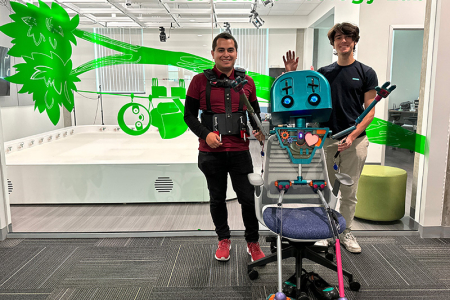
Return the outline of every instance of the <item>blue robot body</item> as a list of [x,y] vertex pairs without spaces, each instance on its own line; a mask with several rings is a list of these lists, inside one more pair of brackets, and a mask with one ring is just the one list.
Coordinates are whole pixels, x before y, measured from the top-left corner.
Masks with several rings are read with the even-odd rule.
[[314,156],[316,149],[322,148],[325,140],[328,134],[329,128],[316,128],[306,127],[306,123],[321,122],[327,122],[330,116],[332,108],[330,86],[325,77],[318,72],[306,70],[307,71],[300,71],[288,72],[277,78],[272,86],[270,103],[272,124],[275,128],[275,132],[278,138],[281,147],[287,150],[293,164],[309,164]]

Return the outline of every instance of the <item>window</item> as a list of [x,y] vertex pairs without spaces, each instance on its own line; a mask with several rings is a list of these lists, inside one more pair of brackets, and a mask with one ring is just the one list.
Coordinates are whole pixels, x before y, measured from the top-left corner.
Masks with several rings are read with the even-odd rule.
[[[116,65],[105,66],[96,69],[97,90],[101,84],[101,88],[102,92],[119,93],[145,93],[145,80],[144,65],[138,64],[118,64]],[[135,45],[142,46],[143,37],[143,33],[142,29],[134,28],[94,28],[94,32],[110,38],[120,42]],[[95,58],[97,59],[110,56],[123,54],[122,53],[96,44],[95,47]]]

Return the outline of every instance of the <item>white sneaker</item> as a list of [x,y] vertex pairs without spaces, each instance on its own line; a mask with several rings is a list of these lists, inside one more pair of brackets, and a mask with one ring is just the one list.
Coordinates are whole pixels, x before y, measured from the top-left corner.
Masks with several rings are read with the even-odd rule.
[[314,246],[328,247],[329,245],[329,243],[327,239],[325,239],[315,242]]
[[353,253],[361,253],[361,248],[356,239],[352,233],[351,230],[346,229],[340,236],[340,241],[343,246],[350,252]]

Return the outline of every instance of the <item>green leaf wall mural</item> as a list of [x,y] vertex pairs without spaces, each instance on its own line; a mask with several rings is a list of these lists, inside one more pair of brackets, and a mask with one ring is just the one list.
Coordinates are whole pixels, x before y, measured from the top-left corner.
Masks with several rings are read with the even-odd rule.
[[[15,65],[16,73],[6,79],[12,83],[21,84],[20,93],[31,93],[36,108],[41,114],[45,111],[54,126],[60,121],[60,109],[63,105],[70,113],[74,107],[74,92],[78,91],[75,83],[80,82],[79,75],[103,67],[124,64],[169,65],[199,73],[206,69],[212,68],[214,64],[211,60],[185,52],[169,51],[125,43],[97,34],[77,29],[79,22],[79,15],[70,18],[68,14],[58,3],[54,2],[49,6],[40,0],[38,6],[29,3],[25,5],[17,2],[10,2],[13,12],[10,16],[12,22],[0,27],[0,31],[12,38],[12,46],[8,53],[11,56],[24,58],[24,62]],[[134,95],[126,96],[132,99],[118,111],[118,123],[125,133],[132,135],[140,135],[146,132],[151,125],[158,127],[162,139],[174,138],[184,133],[188,128],[183,119],[184,106],[177,97],[172,97],[172,102],[159,104],[154,108],[152,101],[154,95],[138,98],[148,98],[148,107],[133,102]],[[403,128],[393,127],[380,119],[375,119],[366,131],[371,142],[406,148],[424,154],[426,138],[420,135],[411,134]],[[74,68],[72,62],[72,47],[77,45],[78,38],[122,53],[92,60]],[[265,102],[270,99],[270,89],[275,78],[265,75],[249,71],[248,75],[254,79],[257,90],[257,96]],[[125,113],[129,112],[137,118],[131,128],[126,125],[124,119]],[[388,137],[392,133],[394,137]]]
[[[10,2],[14,13],[10,16],[13,22],[1,26],[0,31],[12,38],[13,47],[8,51],[11,56],[22,57],[25,62],[15,65],[16,73],[6,79],[10,82],[23,85],[19,93],[31,93],[36,107],[40,113],[46,112],[52,123],[56,125],[60,119],[60,109],[62,105],[71,112],[74,106],[74,93],[77,89],[75,83],[80,81],[78,76],[84,73],[98,68],[121,64],[171,65],[198,73],[205,69],[212,68],[214,64],[211,60],[188,53],[163,50],[124,43],[101,35],[77,29],[79,22],[78,14],[71,19],[66,11],[58,3],[52,2],[51,7],[40,0],[38,6],[29,3],[25,5],[15,2]],[[160,129],[161,138],[173,138],[183,133],[187,128],[182,116],[181,102],[173,98],[173,102],[159,105],[147,114],[158,117],[149,118]],[[75,68],[72,65],[72,43],[75,47],[77,43],[78,38],[103,46],[121,53],[89,61]],[[137,125],[133,129],[126,126],[123,118],[127,107],[140,111],[146,109],[136,104],[126,104],[118,113],[118,121],[124,132],[134,135],[139,135],[147,131],[150,125],[142,127]],[[260,98],[269,99],[269,91],[274,78],[261,74],[249,72],[250,76],[254,77],[258,89],[257,93]],[[152,96],[148,99],[151,103]],[[140,124],[138,119],[136,124]]]

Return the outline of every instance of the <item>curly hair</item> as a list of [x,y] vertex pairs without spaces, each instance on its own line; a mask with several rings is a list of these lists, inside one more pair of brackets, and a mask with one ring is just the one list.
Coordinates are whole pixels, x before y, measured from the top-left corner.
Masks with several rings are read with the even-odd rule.
[[[351,36],[353,41],[358,44],[360,38],[359,34],[359,30],[358,26],[355,25],[347,22],[341,22],[343,23],[338,23],[333,26],[329,31],[327,35],[331,45],[333,46],[334,44],[334,40],[335,36],[337,33],[341,33],[345,35]],[[355,52],[356,48],[356,44],[354,48],[353,47],[353,52]]]

